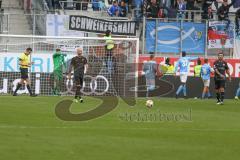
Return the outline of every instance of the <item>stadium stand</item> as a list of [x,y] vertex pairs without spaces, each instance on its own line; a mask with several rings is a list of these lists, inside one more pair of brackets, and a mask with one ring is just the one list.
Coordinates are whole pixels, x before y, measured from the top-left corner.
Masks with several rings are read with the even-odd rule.
[[[12,1],[2,0],[2,7],[5,13],[1,15],[1,33],[30,35],[46,35],[46,14],[65,15],[80,15],[104,19],[113,20],[117,19],[122,20],[133,20],[137,21],[137,36],[142,40],[146,28],[142,18],[143,16],[148,20],[152,18],[164,18],[158,20],[166,22],[171,21],[176,21],[177,16],[181,15],[185,18],[184,22],[192,22],[201,23],[205,22],[203,18],[215,20],[219,19],[219,11],[222,8],[220,3],[214,3],[208,8],[206,18],[203,13],[204,9],[202,4],[207,0],[159,0],[126,0],[126,5],[122,4],[124,13],[119,17],[114,16],[114,17],[109,16],[108,11],[112,4],[113,0],[10,0]],[[235,17],[236,7],[230,6],[229,10],[228,17],[231,22],[235,22],[238,26],[238,22]],[[209,49],[209,53],[215,54],[216,50]],[[118,8],[121,9],[121,1],[118,0]],[[91,33],[90,36],[96,36],[96,34]],[[140,41],[142,47],[145,42]],[[231,49],[226,51],[230,53],[230,51],[232,56],[232,53]],[[178,8],[183,6],[185,8]],[[143,51],[140,53],[147,53]],[[230,4],[230,0],[227,3]]]
[[26,15],[25,12],[26,14],[25,10],[28,10],[30,6],[30,4],[23,6],[23,5],[22,1],[16,0],[7,1],[9,0],[3,0],[2,3],[2,7],[4,10],[3,25],[3,31],[4,33],[13,34],[22,34],[26,35],[28,34],[32,34],[31,27],[29,24],[29,19],[30,15]]

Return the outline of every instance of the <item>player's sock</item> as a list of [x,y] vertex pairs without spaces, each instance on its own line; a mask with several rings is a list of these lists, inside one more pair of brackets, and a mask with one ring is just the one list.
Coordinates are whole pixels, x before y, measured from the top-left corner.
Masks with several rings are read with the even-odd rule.
[[181,84],[178,88],[177,93],[176,91],[176,95],[180,95],[178,94],[182,91],[183,87]]
[[239,87],[236,93],[236,97],[240,96],[240,89]]
[[80,85],[79,90],[79,97],[78,95],[79,99],[82,99],[81,95],[81,91],[82,87]]
[[56,95],[60,95],[60,91],[59,87],[56,87],[55,93]]
[[217,97],[218,102],[220,102],[220,93],[217,92],[216,95],[216,99]]
[[184,85],[183,88],[184,97],[186,97],[186,93],[187,89],[186,90],[186,85]]
[[209,97],[211,97],[211,94],[209,90],[207,93],[208,98]]
[[205,92],[202,92],[202,99],[206,98],[205,97]]
[[80,91],[81,87],[79,86],[77,86],[76,89],[75,95],[75,99],[77,99],[81,97],[80,95]]
[[224,100],[224,94],[226,93],[222,92],[221,93],[221,102],[225,101]]
[[148,99],[149,95],[149,90],[147,89],[146,96]]
[[30,85],[27,85],[27,88],[31,96],[32,94],[33,96],[32,91]]
[[75,99],[78,99],[78,91],[76,89],[75,95]]
[[16,88],[14,92],[14,95],[16,95],[17,91],[21,88],[22,84],[18,83]]

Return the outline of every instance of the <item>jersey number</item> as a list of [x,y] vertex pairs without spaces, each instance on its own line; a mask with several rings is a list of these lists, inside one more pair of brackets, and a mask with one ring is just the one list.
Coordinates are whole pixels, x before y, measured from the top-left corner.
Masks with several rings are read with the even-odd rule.
[[187,67],[188,65],[187,61],[182,61],[182,65],[183,67]]

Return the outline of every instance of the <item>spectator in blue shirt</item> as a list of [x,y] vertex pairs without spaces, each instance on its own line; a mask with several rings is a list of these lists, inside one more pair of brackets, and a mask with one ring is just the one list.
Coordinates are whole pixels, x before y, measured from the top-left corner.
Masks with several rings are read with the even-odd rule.
[[140,21],[141,21],[142,16],[142,12],[143,0],[133,0],[134,11],[134,15],[135,19],[137,22],[137,26],[138,26]]
[[92,0],[92,5],[93,11],[99,11],[100,10],[99,1],[100,0]]
[[127,15],[127,9],[126,4],[123,0],[120,2],[119,11],[119,17],[126,17]]
[[99,2],[99,6],[100,10],[105,10],[106,8],[106,6],[104,0],[100,0]]
[[107,11],[110,16],[118,16],[119,14],[119,9],[117,1],[113,1],[113,5],[107,10],[109,11]]
[[186,3],[182,0],[177,0],[177,8],[178,12],[177,15],[177,19],[184,19],[185,17]]
[[93,0],[92,3],[93,12],[94,11],[99,11],[104,10],[106,6],[105,5],[103,1],[104,0]]

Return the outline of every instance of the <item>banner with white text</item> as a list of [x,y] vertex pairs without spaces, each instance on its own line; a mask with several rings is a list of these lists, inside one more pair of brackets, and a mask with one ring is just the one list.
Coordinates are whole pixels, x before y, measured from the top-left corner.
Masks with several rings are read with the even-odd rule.
[[69,19],[69,28],[70,30],[81,31],[99,33],[105,33],[107,29],[108,30],[109,30],[115,35],[121,35],[132,36],[136,36],[136,22],[134,21],[112,20],[106,20],[102,19],[92,18],[85,16],[81,16],[71,15]]

